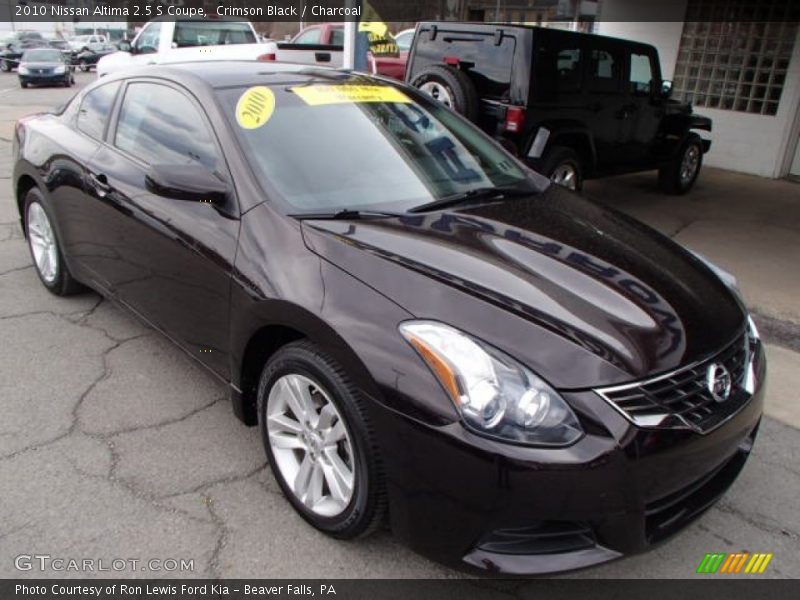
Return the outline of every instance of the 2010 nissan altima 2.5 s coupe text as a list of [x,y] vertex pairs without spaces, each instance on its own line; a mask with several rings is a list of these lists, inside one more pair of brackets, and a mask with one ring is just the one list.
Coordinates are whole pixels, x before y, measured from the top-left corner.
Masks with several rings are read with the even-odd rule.
[[462,117],[403,84],[345,72],[252,62],[209,62],[134,70],[101,79],[81,91],[60,113],[28,117],[15,126],[13,183],[23,226],[39,276],[46,289],[61,296],[88,286],[137,313],[229,385],[235,414],[247,424],[260,426],[271,469],[290,504],[313,526],[337,538],[355,538],[386,524],[402,540],[425,556],[478,573],[533,574],[583,567],[645,550],[689,524],[722,495],[744,466],[762,415],[765,363],[762,345],[730,275],[640,223],[555,185],[528,169]]

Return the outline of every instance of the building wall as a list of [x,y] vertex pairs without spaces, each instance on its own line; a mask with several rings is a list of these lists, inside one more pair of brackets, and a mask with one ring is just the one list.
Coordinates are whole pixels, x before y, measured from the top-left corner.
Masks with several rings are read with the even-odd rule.
[[[736,111],[702,108],[696,111],[713,119],[713,132],[701,134],[712,139],[711,151],[705,156],[705,164],[768,177],[781,177],[787,174],[793,158],[800,128],[798,109],[800,105],[800,32],[795,45],[777,114],[773,116],[757,115]],[[637,0],[602,0],[600,7],[600,18],[596,26],[596,33],[651,43],[659,50],[664,78],[671,79],[673,75],[683,26],[682,20],[686,10],[687,0],[652,0],[648,3]]]

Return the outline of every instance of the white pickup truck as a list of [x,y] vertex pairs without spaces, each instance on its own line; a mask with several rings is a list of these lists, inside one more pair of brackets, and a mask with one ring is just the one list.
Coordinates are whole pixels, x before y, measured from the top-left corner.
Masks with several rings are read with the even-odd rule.
[[119,42],[120,51],[102,57],[97,63],[97,72],[99,77],[133,66],[193,61],[226,60],[277,60],[329,66],[341,63],[341,48],[332,48],[327,52],[296,52],[280,49],[277,43],[270,41],[260,43],[256,32],[250,22],[222,19],[209,20],[188,18],[184,19],[155,19],[147,23],[131,42]]

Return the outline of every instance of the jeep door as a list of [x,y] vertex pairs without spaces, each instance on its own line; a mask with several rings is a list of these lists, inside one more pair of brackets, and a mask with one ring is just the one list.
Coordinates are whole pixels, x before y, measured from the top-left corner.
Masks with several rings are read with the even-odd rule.
[[587,42],[586,47],[587,59],[585,73],[586,105],[586,122],[594,141],[597,165],[601,171],[615,170],[618,165],[619,152],[623,139],[623,126],[626,115],[625,109],[629,102],[627,95],[623,93],[622,84],[625,61],[624,44],[616,40],[592,36]]
[[627,99],[622,111],[623,141],[621,156],[629,166],[638,167],[655,166],[654,146],[664,113],[663,100],[659,94],[661,82],[660,67],[656,50],[650,46],[636,45],[626,49],[626,62],[625,84]]

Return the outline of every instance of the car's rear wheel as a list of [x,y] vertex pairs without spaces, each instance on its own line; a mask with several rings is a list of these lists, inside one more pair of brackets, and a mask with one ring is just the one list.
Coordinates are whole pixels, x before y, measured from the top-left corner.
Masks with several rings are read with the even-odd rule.
[[670,161],[659,170],[659,182],[662,189],[668,193],[680,195],[689,191],[696,181],[701,169],[703,156],[703,145],[702,138],[696,134],[690,134]]
[[431,65],[420,71],[411,84],[441,103],[461,114],[473,122],[477,120],[479,103],[478,95],[474,85],[468,76],[463,72],[455,68],[445,65]]
[[73,278],[63,258],[54,226],[44,203],[44,199],[39,189],[33,188],[27,194],[25,200],[25,229],[29,247],[36,271],[44,286],[53,294],[63,296],[75,294],[83,289],[80,283]]
[[363,397],[336,361],[318,347],[305,340],[286,345],[268,361],[261,375],[258,392],[258,415],[265,449],[275,477],[283,492],[298,513],[316,528],[337,538],[348,539],[368,534],[382,522],[386,506],[382,468],[374,433],[368,419]]
[[578,153],[571,148],[564,146],[553,146],[547,151],[542,159],[532,163],[532,167],[549,178],[555,183],[574,191],[580,191],[583,185],[584,171],[581,159]]

